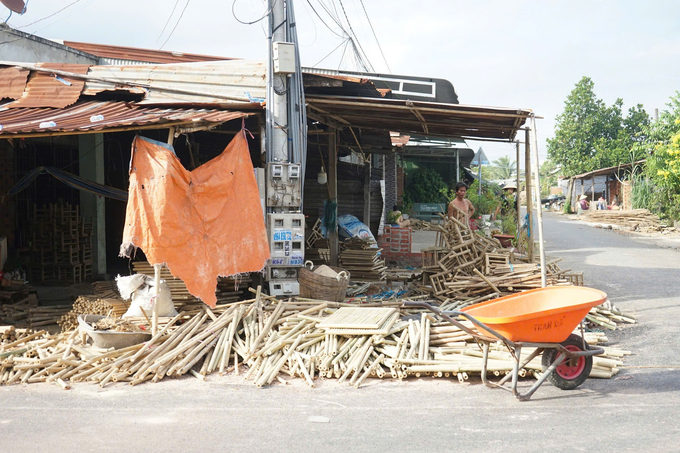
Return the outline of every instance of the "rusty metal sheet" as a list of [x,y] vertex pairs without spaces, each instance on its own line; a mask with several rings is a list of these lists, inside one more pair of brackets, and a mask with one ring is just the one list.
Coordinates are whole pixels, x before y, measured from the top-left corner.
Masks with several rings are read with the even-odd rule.
[[[75,103],[79,98],[84,85],[84,81],[73,78],[65,77],[60,77],[49,73],[32,71],[22,95],[17,101],[7,106],[10,108],[20,108],[43,107],[63,108]],[[78,74],[86,74],[90,65],[53,63],[40,63],[35,66],[47,69],[53,69]]]
[[530,110],[437,103],[378,98],[351,98],[336,96],[306,96],[310,118],[330,123],[334,122],[349,126],[371,129],[437,137],[454,137],[505,140],[513,140],[518,130],[532,113]]
[[187,124],[193,127],[204,125],[214,125],[249,115],[249,113],[210,109],[174,108],[154,108],[113,101],[85,101],[62,109],[40,108],[28,108],[16,109],[0,108],[0,137],[40,135],[58,132],[87,133],[93,131],[120,130],[126,128],[162,128]]
[[86,43],[70,41],[63,41],[63,44],[73,48],[105,59],[118,60],[127,60],[133,62],[139,62],[163,64],[226,60],[232,60],[233,58],[169,51],[165,51],[121,46]]
[[30,71],[15,67],[4,67],[0,69],[0,98],[7,99],[19,99],[22,95],[24,91]]

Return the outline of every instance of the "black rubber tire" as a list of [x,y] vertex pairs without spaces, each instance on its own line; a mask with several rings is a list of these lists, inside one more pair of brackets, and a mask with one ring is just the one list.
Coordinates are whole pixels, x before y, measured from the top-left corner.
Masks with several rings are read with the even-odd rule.
[[[573,390],[580,386],[589,377],[593,364],[593,360],[592,356],[578,357],[576,366],[572,367],[568,376],[563,376],[561,372],[565,363],[561,365],[546,378],[556,387],[565,390]],[[580,335],[572,334],[561,344],[571,350],[583,351],[583,340]],[[545,349],[542,355],[542,368],[544,373],[551,364],[552,364],[560,352],[556,349]],[[590,349],[586,343],[586,350]]]

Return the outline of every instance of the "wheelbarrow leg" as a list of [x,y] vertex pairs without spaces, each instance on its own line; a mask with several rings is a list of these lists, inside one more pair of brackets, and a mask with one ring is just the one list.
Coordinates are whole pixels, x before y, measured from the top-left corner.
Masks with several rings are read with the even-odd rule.
[[566,355],[562,353],[563,354],[559,354],[555,361],[545,371],[537,381],[530,389],[529,391],[524,394],[519,394],[513,386],[513,394],[521,401],[528,401],[533,394],[542,384],[555,369],[566,359]]
[[[537,348],[523,361],[520,363],[519,367],[520,371],[522,369],[530,362],[536,357],[542,353],[544,349],[542,348]],[[510,374],[505,376],[500,380],[498,384],[501,385],[505,384],[512,376]]]
[[499,385],[491,382],[487,379],[487,369],[489,350],[489,343],[484,341],[483,348],[483,360],[481,374],[481,378],[483,383],[488,387],[493,388],[500,387]]

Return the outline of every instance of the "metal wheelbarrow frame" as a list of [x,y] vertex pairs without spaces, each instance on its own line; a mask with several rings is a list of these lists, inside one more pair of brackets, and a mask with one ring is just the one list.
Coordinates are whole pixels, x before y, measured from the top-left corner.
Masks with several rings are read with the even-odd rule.
[[[587,378],[592,366],[592,357],[603,353],[604,349],[600,347],[589,347],[586,343],[584,338],[582,320],[585,316],[578,322],[581,326],[581,336],[571,335],[562,343],[513,341],[471,315],[462,311],[455,311],[443,312],[425,302],[405,302],[406,307],[422,307],[434,313],[453,325],[470,334],[483,351],[483,362],[481,374],[482,381],[486,386],[510,391],[520,401],[528,401],[545,380],[550,378],[551,382],[558,387],[567,390],[576,388]],[[490,344],[500,342],[504,344],[513,357],[514,363],[512,371],[497,382],[491,382],[487,377],[487,368]],[[543,364],[545,368],[541,376],[526,393],[520,393],[517,388],[519,373],[528,363],[543,352],[549,350],[549,355],[543,355]],[[569,379],[558,377],[554,374],[557,368],[566,361],[570,361],[568,365],[574,367],[576,375]],[[448,315],[459,316],[465,318],[479,328],[479,332],[472,330]],[[524,346],[537,349],[522,361],[521,357],[521,351]],[[504,385],[511,379],[510,388]],[[480,334],[486,331],[490,336]],[[584,362],[580,363],[580,358],[584,358]]]

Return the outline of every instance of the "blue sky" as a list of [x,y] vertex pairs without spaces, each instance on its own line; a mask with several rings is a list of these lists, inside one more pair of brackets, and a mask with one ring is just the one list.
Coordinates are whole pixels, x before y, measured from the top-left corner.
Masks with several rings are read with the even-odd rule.
[[[640,102],[651,115],[656,107],[661,110],[680,85],[680,1],[599,1],[479,0],[474,2],[458,0],[362,0],[335,0],[295,0],[302,64],[311,67],[337,47],[318,67],[358,70],[348,50],[344,55],[343,33],[324,10],[324,6],[348,29],[342,6],[365,54],[377,72],[389,72],[366,18],[366,11],[392,73],[444,78],[451,80],[463,104],[529,108],[544,119],[538,121],[539,149],[545,157],[545,140],[553,135],[554,119],[562,110],[565,98],[583,75],[593,78],[597,95],[609,105],[619,97],[623,98],[625,109]],[[239,24],[232,12],[243,22],[254,21],[267,11],[263,0],[177,0],[110,1],[92,0],[30,0],[24,16],[14,15],[7,22],[14,27],[47,38],[151,48],[180,51],[246,58],[266,58],[264,22],[248,25]],[[472,143],[474,149],[481,145],[491,160],[514,153],[514,147],[497,143]],[[312,6],[320,13],[332,31],[312,12]]]

